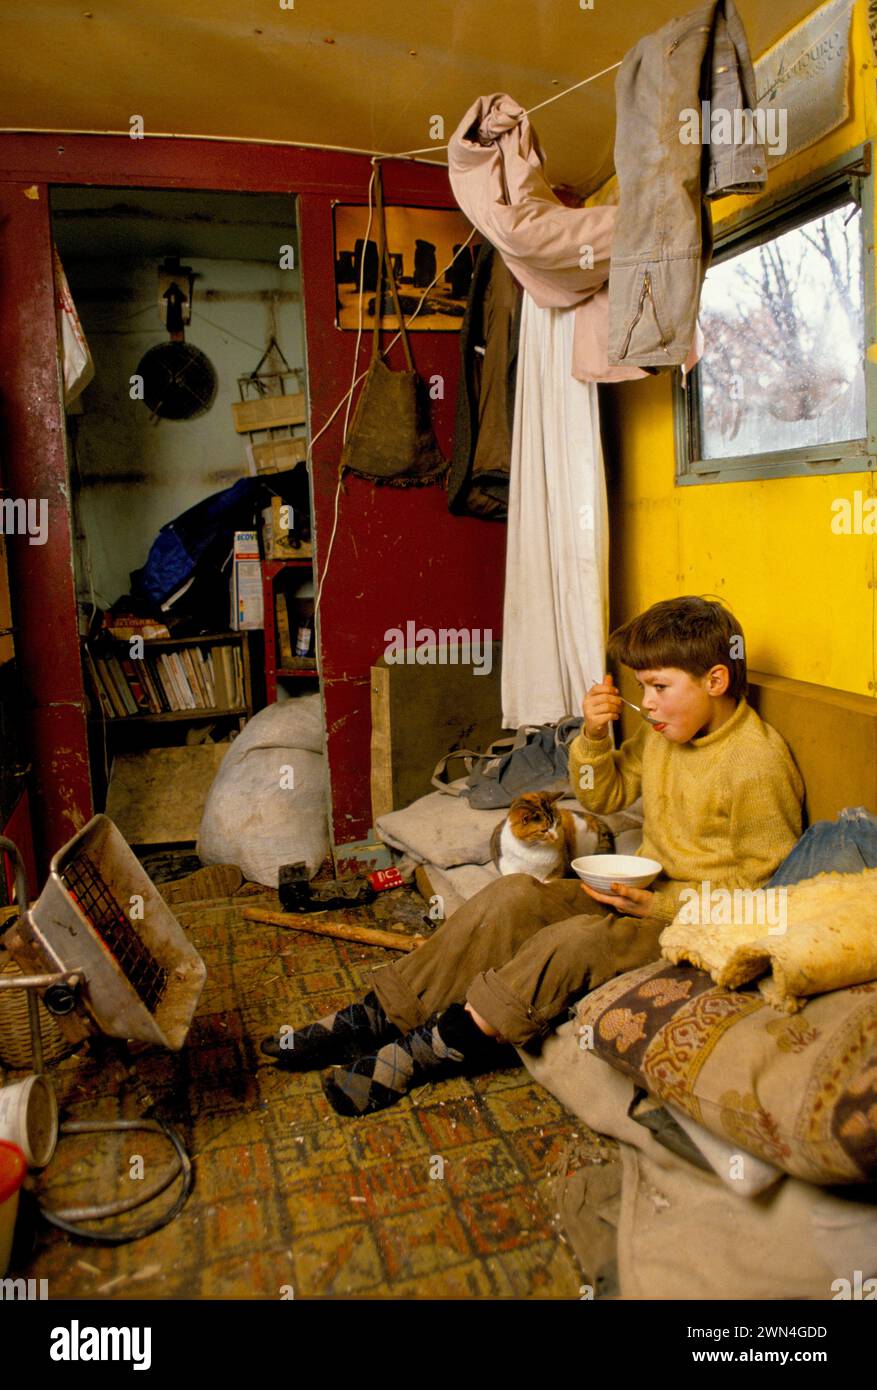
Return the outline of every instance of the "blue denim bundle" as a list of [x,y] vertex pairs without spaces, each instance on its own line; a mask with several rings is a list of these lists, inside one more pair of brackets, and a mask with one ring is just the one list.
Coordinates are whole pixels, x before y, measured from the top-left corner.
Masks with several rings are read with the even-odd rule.
[[823,872],[856,873],[868,868],[877,868],[877,818],[862,807],[843,809],[835,822],[819,821],[811,825],[765,886],[771,887],[795,884]]

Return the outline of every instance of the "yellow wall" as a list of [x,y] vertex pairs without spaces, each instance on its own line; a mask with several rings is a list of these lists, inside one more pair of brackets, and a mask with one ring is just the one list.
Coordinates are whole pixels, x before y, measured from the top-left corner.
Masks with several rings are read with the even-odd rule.
[[[619,624],[659,599],[685,593],[717,594],[732,608],[746,633],[748,665],[754,669],[866,695],[877,694],[877,537],[837,536],[831,530],[833,499],[877,495],[874,472],[675,487],[671,378],[664,376],[605,389],[608,471],[612,525],[612,621]],[[858,0],[853,18],[849,119],[816,145],[783,163],[770,177],[770,193],[818,169],[877,133],[874,56],[868,32],[865,0]],[[713,206],[716,223],[757,200],[730,197]]]

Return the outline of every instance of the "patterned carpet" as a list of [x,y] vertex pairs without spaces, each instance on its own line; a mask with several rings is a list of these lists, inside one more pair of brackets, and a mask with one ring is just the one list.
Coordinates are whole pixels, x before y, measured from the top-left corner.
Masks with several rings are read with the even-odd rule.
[[[258,1050],[259,1039],[286,1021],[295,1027],[349,1001],[368,989],[371,969],[393,958],[387,951],[242,920],[242,906],[279,906],[275,896],[250,886],[231,899],[185,904],[175,912],[207,963],[208,979],[186,1048],[179,1055],[147,1050],[135,1058],[111,1042],[68,1058],[51,1068],[63,1113],[69,1119],[136,1117],[154,1111],[179,1129],[194,1160],[195,1189],[180,1217],[162,1231],[119,1249],[82,1243],[39,1224],[34,1254],[15,1271],[49,1281],[49,1297],[104,1298],[330,1297],[343,1298],[577,1297],[583,1276],[557,1225],[551,1189],[559,1170],[606,1153],[606,1143],[591,1135],[520,1068],[423,1087],[386,1113],[354,1121],[336,1116],[322,1095],[319,1073],[281,1074]],[[132,1157],[141,1154],[148,1182],[168,1163],[167,1145],[155,1135],[65,1137],[39,1185],[50,1206],[107,1201],[133,1192]],[[424,931],[422,899],[402,888],[379,898],[373,907],[331,917]],[[137,1215],[136,1225],[167,1201],[166,1196]]]

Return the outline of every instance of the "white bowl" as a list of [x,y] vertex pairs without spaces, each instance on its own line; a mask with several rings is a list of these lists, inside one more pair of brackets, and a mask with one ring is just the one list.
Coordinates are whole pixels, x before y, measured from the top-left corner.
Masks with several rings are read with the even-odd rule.
[[629,887],[646,888],[662,873],[663,865],[651,859],[634,855],[606,855],[581,856],[571,861],[571,867],[580,879],[597,891],[611,895],[611,884],[618,883]]

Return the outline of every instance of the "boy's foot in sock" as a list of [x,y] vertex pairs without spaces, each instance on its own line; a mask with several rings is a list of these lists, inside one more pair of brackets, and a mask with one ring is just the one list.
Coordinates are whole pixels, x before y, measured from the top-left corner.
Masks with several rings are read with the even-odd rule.
[[348,1116],[360,1116],[384,1109],[400,1100],[408,1091],[423,1084],[491,1064],[495,1057],[499,1066],[500,1049],[494,1040],[481,1031],[461,1004],[454,1004],[425,1024],[379,1049],[374,1055],[362,1057],[349,1068],[335,1067],[322,1084],[328,1101],[338,1113]]
[[262,1039],[261,1052],[276,1059],[280,1068],[298,1070],[325,1066],[332,1062],[354,1059],[371,1046],[401,1037],[399,1030],[391,1023],[374,993],[370,991],[364,998],[313,1023],[299,1028],[282,1029],[279,1034]]

